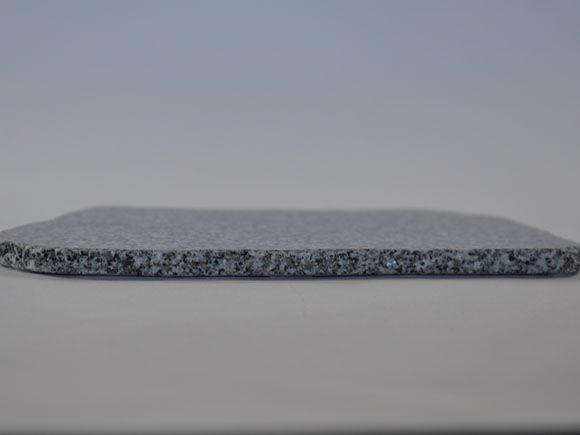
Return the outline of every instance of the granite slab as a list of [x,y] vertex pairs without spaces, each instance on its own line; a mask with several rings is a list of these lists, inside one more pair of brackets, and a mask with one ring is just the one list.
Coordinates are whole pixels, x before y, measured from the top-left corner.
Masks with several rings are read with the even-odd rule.
[[50,221],[31,224],[0,232],[0,264],[14,269],[52,274],[78,275],[179,276],[201,277],[304,276],[427,275],[573,274],[580,270],[580,245],[545,232],[503,218],[438,211],[416,210],[306,211],[259,210],[216,210],[118,207],[98,207],[67,214]]

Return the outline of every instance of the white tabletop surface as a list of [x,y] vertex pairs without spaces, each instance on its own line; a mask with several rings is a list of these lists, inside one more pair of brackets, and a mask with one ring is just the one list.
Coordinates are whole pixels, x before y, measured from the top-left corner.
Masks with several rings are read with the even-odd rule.
[[[580,242],[580,57],[580,6],[578,2],[349,2],[7,2],[0,4],[0,230],[96,205],[122,205],[223,208],[427,208],[504,216]],[[0,432],[24,431],[253,430],[542,426],[580,426],[580,277],[548,278],[227,280],[83,279],[36,275],[0,268]]]
[[567,426],[580,424],[580,276],[556,278],[422,278],[278,280],[268,279],[86,279],[37,275],[0,268],[0,428],[7,430],[214,430],[404,428],[467,426]]

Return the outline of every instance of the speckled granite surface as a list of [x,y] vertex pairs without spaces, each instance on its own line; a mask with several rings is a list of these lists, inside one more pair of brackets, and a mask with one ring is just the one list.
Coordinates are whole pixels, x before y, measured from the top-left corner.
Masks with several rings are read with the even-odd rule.
[[409,210],[337,211],[280,211],[202,210],[147,208],[102,207],[89,209],[65,215],[50,221],[27,225],[0,232],[0,263],[5,266],[28,271],[57,274],[158,276],[337,276],[362,275],[439,274],[575,274],[580,268],[580,245],[554,236],[548,233],[500,218],[435,211]]

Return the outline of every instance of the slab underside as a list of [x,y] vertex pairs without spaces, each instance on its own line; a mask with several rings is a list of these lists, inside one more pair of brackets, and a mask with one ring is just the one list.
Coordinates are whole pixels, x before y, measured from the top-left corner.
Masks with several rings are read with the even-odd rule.
[[0,264],[14,269],[53,274],[81,275],[178,276],[336,276],[405,275],[572,274],[580,270],[580,245],[527,226],[501,218],[436,211],[412,210],[318,211],[199,210],[153,208],[99,207],[68,214],[50,221],[26,225],[0,233]]

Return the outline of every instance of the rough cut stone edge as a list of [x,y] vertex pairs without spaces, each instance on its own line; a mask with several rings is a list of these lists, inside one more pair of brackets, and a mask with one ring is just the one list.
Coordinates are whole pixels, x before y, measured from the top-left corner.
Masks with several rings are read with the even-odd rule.
[[490,249],[436,249],[428,250],[386,249],[250,250],[207,250],[167,251],[48,248],[22,245],[10,241],[0,242],[0,264],[15,269],[49,274],[172,277],[269,277],[284,276],[288,277],[402,275],[527,275],[555,274],[566,275],[577,273],[580,269],[580,245],[560,248]]

